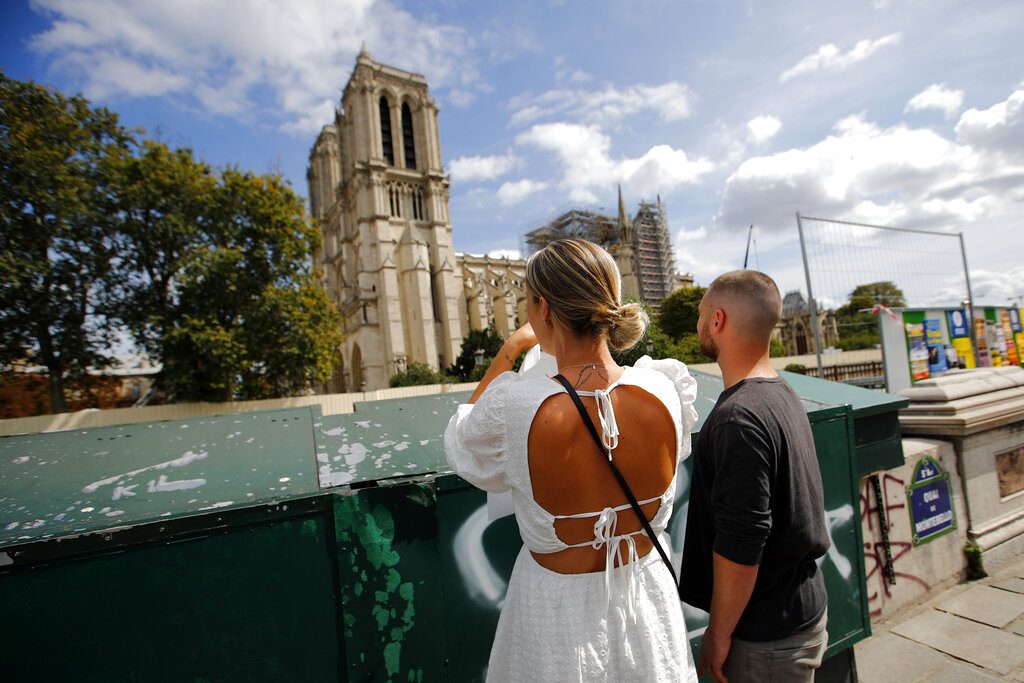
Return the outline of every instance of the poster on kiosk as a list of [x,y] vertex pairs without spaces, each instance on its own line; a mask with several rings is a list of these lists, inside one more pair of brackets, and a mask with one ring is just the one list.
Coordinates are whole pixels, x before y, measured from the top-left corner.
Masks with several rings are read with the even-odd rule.
[[894,393],[919,382],[955,370],[981,367],[1024,366],[1024,329],[1019,308],[1015,307],[975,307],[972,321],[965,308],[905,309],[887,309],[879,317],[887,390]]

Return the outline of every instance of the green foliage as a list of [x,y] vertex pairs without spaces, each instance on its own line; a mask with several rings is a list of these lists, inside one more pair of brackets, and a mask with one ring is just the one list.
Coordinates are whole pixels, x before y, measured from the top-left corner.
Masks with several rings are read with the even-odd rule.
[[806,366],[802,364],[796,363],[790,363],[785,366],[784,371],[791,372],[801,374],[805,374]]
[[904,293],[891,281],[880,281],[859,285],[851,292],[848,303],[836,310],[836,316],[839,333],[838,347],[844,350],[852,350],[873,348],[880,343],[877,318],[870,311],[877,303],[891,308],[905,306]]
[[680,288],[669,294],[662,302],[658,323],[662,331],[673,339],[680,339],[689,335],[696,334],[699,315],[698,307],[703,296],[706,291],[705,287],[696,286]]
[[319,232],[307,222],[301,199],[278,176],[261,176],[230,168],[218,172],[193,158],[192,151],[138,138],[120,126],[114,113],[92,108],[82,97],[68,98],[31,83],[21,83],[0,74],[0,365],[32,358],[48,367],[52,411],[64,409],[64,383],[107,361],[102,353],[123,329],[155,361],[165,366],[157,381],[174,400],[224,400],[292,395],[329,378],[340,340],[338,315],[321,287],[312,259],[319,246]]
[[416,386],[438,384],[444,382],[446,378],[444,374],[433,371],[428,365],[421,363],[412,363],[406,370],[392,375],[389,381],[389,386],[393,388],[398,387]]
[[[489,328],[484,330],[471,330],[463,340],[460,353],[448,372],[462,382],[476,381],[481,378],[493,359],[501,349],[504,342],[497,332]],[[476,365],[475,353],[479,349],[483,349],[484,362],[481,366]]]
[[84,376],[87,367],[104,363],[103,349],[109,344],[109,329],[97,324],[98,295],[112,256],[109,217],[110,176],[108,170],[111,161],[128,153],[131,138],[114,114],[104,109],[93,109],[83,97],[69,98],[34,83],[16,81],[0,72],[0,365],[32,358],[47,368],[51,413],[65,410],[65,382]]
[[[191,243],[179,243],[173,276],[174,286],[162,320],[151,314],[147,329],[159,331],[159,354],[165,365],[164,380],[167,391],[177,400],[222,400],[263,398],[297,394],[314,382],[328,380],[339,341],[337,314],[318,282],[309,258],[318,245],[318,233],[306,222],[300,199],[277,177],[258,176],[229,168],[221,173],[202,199],[206,206]],[[155,302],[166,294],[161,290],[148,295]],[[148,245],[135,241],[130,245],[140,252]]]
[[968,580],[977,580],[989,576],[984,568],[982,548],[973,540],[966,540],[964,547],[964,553],[967,561],[966,576]]
[[780,340],[772,337],[769,347],[769,357],[773,358],[786,356],[787,354],[785,347]]

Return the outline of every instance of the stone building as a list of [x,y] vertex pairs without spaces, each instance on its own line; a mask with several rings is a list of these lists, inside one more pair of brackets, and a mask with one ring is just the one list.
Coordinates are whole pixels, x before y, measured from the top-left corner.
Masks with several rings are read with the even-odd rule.
[[386,387],[389,376],[417,361],[436,369],[450,365],[459,352],[463,331],[460,308],[463,304],[461,269],[454,252],[448,206],[448,180],[443,170],[438,129],[438,108],[429,95],[425,77],[375,62],[365,49],[359,55],[332,123],[325,125],[311,149],[307,174],[311,211],[321,229],[323,284],[342,314],[345,337],[335,375],[326,390],[340,392]]
[[[777,327],[778,338],[786,349],[786,355],[792,356],[816,353],[814,330],[809,306],[799,289],[788,292],[783,298],[782,315]],[[835,312],[831,310],[818,310],[818,317],[820,337],[824,348],[834,346],[838,341],[838,326]]]

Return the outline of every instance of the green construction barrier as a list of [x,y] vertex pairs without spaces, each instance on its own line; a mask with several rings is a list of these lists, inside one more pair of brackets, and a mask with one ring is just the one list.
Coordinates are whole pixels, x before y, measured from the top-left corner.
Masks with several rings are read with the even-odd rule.
[[[488,520],[485,495],[450,472],[443,454],[442,433],[452,412],[468,393],[357,404],[354,414],[326,416],[308,408],[0,438],[0,601],[7,617],[0,628],[1,666],[7,680],[156,681],[348,680],[393,681],[482,681],[507,581],[521,544],[514,517]],[[855,398],[864,418],[894,414],[902,400],[855,388],[787,374],[807,407],[822,469],[832,549],[821,563],[829,593],[829,651],[818,680],[853,681],[852,644],[870,634],[858,502],[859,456]],[[690,470],[688,464],[677,487],[676,509],[668,528],[676,561],[682,545]],[[719,378],[698,373],[698,415],[706,416],[723,387]],[[691,641],[696,646],[707,620],[704,614],[686,608]]]

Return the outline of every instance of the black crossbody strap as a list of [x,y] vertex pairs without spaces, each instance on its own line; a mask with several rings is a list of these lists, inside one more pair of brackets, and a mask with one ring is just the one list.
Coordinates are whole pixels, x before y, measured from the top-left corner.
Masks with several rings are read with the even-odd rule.
[[576,391],[565,377],[559,374],[554,377],[564,388],[574,403],[582,418],[584,423],[599,449],[603,461],[607,462],[612,472],[630,503],[631,507],[643,526],[644,530],[669,570],[681,599],[682,595],[680,586],[673,566],[665,550],[660,543],[649,522],[642,510],[637,500],[615,463],[609,458],[605,457],[605,447],[590,416]]

